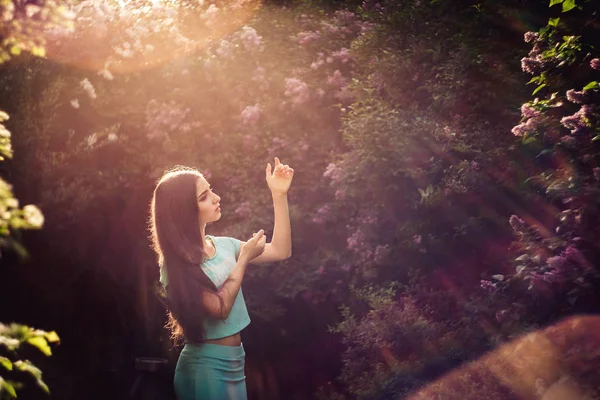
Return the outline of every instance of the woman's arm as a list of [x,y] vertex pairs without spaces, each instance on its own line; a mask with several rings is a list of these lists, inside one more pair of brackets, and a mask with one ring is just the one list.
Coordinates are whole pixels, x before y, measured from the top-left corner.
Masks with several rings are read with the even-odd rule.
[[266,170],[266,179],[272,195],[274,211],[274,223],[273,234],[271,242],[266,244],[264,252],[261,255],[250,261],[253,264],[265,263],[285,260],[290,257],[292,253],[291,234],[291,228],[288,203],[287,194],[293,178],[294,170],[287,165],[281,164],[279,159],[275,156],[275,169],[271,174],[271,163],[268,164]]
[[207,313],[214,318],[219,319],[226,319],[230,313],[241,286],[246,268],[250,260],[258,256],[264,251],[266,238],[262,229],[242,246],[237,261],[236,266],[223,284],[216,293],[214,292],[204,291],[201,299]]
[[228,317],[241,286],[241,285],[248,262],[247,258],[240,256],[238,259],[236,266],[230,275],[217,292],[204,291],[202,297],[202,302],[208,315],[216,319],[220,319],[224,320]]

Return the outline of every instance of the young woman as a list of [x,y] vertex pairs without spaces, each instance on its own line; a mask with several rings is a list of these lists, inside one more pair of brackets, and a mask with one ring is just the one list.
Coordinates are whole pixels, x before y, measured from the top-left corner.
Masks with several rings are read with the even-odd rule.
[[150,219],[153,247],[157,254],[161,272],[160,279],[166,290],[169,310],[169,324],[174,339],[184,339],[185,343],[176,367],[174,382],[178,400],[247,399],[243,364],[245,356],[239,332],[250,323],[241,287],[247,264],[280,261],[291,257],[291,233],[287,195],[295,171],[276,157],[273,171],[270,162],[266,168],[266,180],[273,199],[275,221],[271,243],[267,243],[262,229],[245,242],[232,238],[207,235],[205,229],[207,224],[218,221],[221,217],[220,199],[200,172],[192,168],[180,167],[166,172],[157,184],[152,198]]

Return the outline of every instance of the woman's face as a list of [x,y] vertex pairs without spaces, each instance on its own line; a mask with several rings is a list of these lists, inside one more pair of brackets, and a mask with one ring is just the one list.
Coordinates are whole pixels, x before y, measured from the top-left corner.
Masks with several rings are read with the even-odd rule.
[[221,217],[221,210],[219,204],[220,198],[217,194],[213,192],[211,187],[204,177],[200,177],[197,181],[196,187],[197,189],[197,197],[199,212],[199,217],[202,224],[218,221]]

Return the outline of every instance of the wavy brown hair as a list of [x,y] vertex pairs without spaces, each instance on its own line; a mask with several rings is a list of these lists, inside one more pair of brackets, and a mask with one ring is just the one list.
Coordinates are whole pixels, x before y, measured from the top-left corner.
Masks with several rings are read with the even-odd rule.
[[204,291],[217,291],[216,287],[199,266],[207,258],[203,246],[205,238],[200,228],[202,222],[199,218],[196,183],[203,175],[196,169],[180,166],[166,172],[159,180],[154,190],[150,210],[150,226],[152,246],[158,258],[158,263],[166,269],[168,281],[166,286],[168,317],[167,325],[175,342],[180,343],[183,339],[188,342],[199,343],[205,340],[203,321],[207,314],[201,300]]

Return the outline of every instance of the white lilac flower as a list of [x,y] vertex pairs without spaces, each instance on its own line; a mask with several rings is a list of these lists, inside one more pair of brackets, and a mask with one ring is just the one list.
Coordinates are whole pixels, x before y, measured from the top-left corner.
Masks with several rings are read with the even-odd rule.
[[90,82],[88,78],[84,78],[80,83],[80,84],[83,89],[91,99],[96,99],[97,95],[96,94],[95,89],[91,82]]
[[26,205],[23,209],[24,219],[31,225],[37,227],[41,227],[44,222],[44,217],[42,213],[38,207],[34,205]]
[[97,135],[94,133],[90,135],[86,138],[86,141],[87,145],[91,147],[92,146],[97,142]]
[[99,71],[98,70],[98,75],[99,75],[108,80],[113,80],[113,78],[114,78],[112,74],[108,69],[105,68]]

